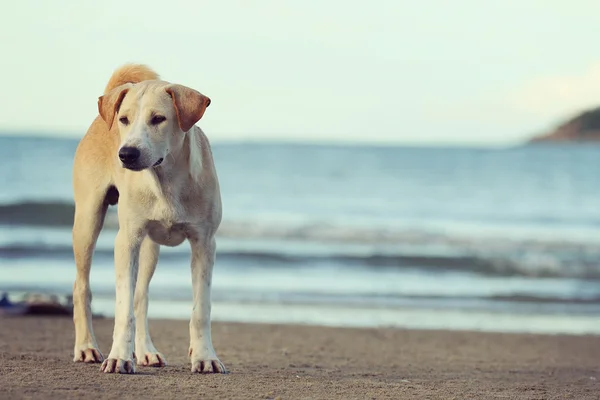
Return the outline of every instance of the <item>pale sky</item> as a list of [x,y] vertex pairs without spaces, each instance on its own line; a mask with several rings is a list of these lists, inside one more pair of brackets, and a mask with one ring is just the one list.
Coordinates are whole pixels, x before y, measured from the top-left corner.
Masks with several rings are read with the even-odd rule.
[[511,144],[546,129],[583,108],[600,105],[600,2],[596,0],[417,0],[295,0],[195,0],[62,1],[22,0],[7,2],[0,16],[0,70],[3,82],[0,116],[0,132],[35,131],[81,138],[97,113],[96,102],[114,69],[126,62],[143,62],[156,70],[163,79],[192,87],[212,98],[212,103],[199,124],[213,141],[265,139],[312,141],[351,141],[452,144]]

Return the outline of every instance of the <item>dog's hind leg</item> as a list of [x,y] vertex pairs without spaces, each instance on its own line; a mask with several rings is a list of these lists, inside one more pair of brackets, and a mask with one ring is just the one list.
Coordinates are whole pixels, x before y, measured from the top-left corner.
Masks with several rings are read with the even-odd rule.
[[73,249],[77,272],[73,292],[73,318],[75,326],[74,362],[98,363],[103,361],[103,357],[98,347],[92,327],[90,276],[92,257],[99,234],[101,230],[108,205],[102,196],[94,196],[93,192],[79,193],[86,198],[75,198],[75,215],[73,229]]
[[147,235],[141,246],[140,254],[139,269],[134,299],[134,308],[136,324],[135,343],[135,351],[138,365],[158,367],[162,367],[166,365],[166,359],[154,346],[149,333],[147,318],[148,306],[148,295],[149,285],[157,265],[159,254],[160,246],[151,240]]

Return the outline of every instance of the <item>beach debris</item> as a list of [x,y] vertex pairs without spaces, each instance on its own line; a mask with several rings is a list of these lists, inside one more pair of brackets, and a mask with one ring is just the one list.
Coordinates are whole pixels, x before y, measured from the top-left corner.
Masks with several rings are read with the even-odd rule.
[[72,296],[66,296],[65,301],[61,301],[59,297],[55,294],[33,293],[25,293],[20,301],[12,301],[8,293],[3,292],[0,298],[0,316],[30,316],[34,315],[39,316],[72,316],[73,308]]
[[3,292],[1,297],[0,300],[0,307],[6,307],[11,305],[11,303],[8,297],[8,293]]

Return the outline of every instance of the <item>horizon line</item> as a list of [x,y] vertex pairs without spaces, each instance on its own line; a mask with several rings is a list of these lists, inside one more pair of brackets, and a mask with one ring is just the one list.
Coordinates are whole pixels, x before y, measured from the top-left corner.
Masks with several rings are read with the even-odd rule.
[[[386,147],[419,147],[446,148],[451,147],[458,148],[491,148],[495,149],[520,147],[529,144],[527,140],[523,140],[508,142],[499,142],[489,143],[471,142],[463,141],[459,142],[437,141],[384,140],[320,139],[313,138],[309,139],[287,138],[274,138],[257,136],[251,138],[245,137],[215,138],[214,136],[209,138],[211,144],[283,144],[317,146],[336,146],[341,147],[345,146]],[[0,129],[0,137],[11,138],[48,139],[62,141],[79,141],[84,137],[85,133],[84,131],[81,136],[69,135],[64,135],[65,131],[29,129]]]

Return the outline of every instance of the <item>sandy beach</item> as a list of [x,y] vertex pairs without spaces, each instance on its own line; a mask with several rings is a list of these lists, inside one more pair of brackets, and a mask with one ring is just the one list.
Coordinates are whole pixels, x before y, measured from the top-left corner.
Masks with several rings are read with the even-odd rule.
[[[214,344],[220,357],[231,372],[227,375],[192,375],[186,357],[188,342],[188,325],[186,321],[150,321],[150,328],[156,345],[167,357],[169,365],[162,369],[139,367],[136,375],[104,375],[97,365],[72,363],[73,326],[70,318],[47,318],[27,317],[0,319],[0,398],[77,398],[90,397],[118,398],[299,399],[595,399],[600,398],[600,337],[582,336],[549,336],[463,332],[328,328],[322,327],[215,323],[213,327]],[[103,354],[108,354],[113,327],[111,319],[97,319],[94,324]]]

